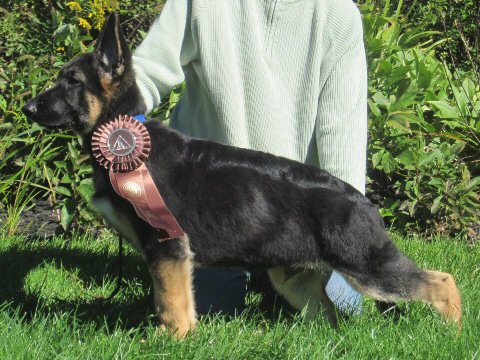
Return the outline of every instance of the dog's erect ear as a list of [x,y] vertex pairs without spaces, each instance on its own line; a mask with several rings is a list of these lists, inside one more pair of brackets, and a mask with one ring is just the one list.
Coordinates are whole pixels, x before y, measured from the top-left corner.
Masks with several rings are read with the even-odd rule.
[[111,13],[107,20],[96,43],[95,50],[102,66],[103,70],[114,78],[123,74],[124,71],[131,61],[131,54],[126,40],[121,31],[119,16],[115,13]]

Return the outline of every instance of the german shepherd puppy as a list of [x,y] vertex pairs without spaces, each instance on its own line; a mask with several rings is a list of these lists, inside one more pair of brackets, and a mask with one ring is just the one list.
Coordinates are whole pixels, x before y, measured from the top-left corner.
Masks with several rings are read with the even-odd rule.
[[[190,138],[164,126],[158,120],[145,123],[152,140],[152,148],[146,164],[168,207],[188,236],[159,242],[161,233],[138,217],[132,205],[115,193],[106,170],[93,160],[95,194],[93,203],[109,223],[133,244],[145,260],[153,280],[155,307],[163,327],[181,337],[196,326],[196,318],[192,286],[192,268],[204,266],[223,266],[267,270],[274,287],[290,304],[299,309],[308,304],[310,310],[315,310],[322,303],[331,322],[335,323],[336,318],[334,306],[325,294],[325,269],[334,269],[344,275],[357,290],[377,301],[380,306],[402,300],[420,300],[431,304],[444,318],[461,326],[461,299],[454,280],[450,274],[420,269],[396,247],[387,234],[377,208],[352,186],[317,168],[261,152],[231,147],[212,142]],[[120,29],[118,16],[112,13],[104,27],[93,52],[78,57],[63,67],[54,86],[27,103],[23,110],[29,118],[50,129],[70,128],[83,136],[85,150],[91,154],[91,136],[96,127],[122,114],[134,115],[145,113],[145,106],[135,81],[130,51]],[[292,269],[301,274],[289,277]]]

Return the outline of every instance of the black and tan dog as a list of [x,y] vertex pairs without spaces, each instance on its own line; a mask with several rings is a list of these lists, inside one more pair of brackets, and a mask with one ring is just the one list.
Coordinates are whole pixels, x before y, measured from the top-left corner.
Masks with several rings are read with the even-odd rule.
[[[146,164],[166,203],[188,236],[162,242],[157,241],[159,233],[138,217],[130,203],[117,195],[112,187],[106,170],[93,161],[95,190],[94,203],[107,221],[136,247],[147,263],[153,279],[155,306],[163,326],[181,336],[196,326],[195,309],[192,291],[192,267],[222,266],[267,270],[274,287],[297,309],[307,304],[314,310],[322,302],[331,321],[335,322],[335,309],[326,296],[321,276],[326,268],[339,271],[362,293],[376,300],[380,305],[405,300],[419,300],[432,304],[444,317],[460,326],[461,316],[460,296],[451,274],[420,269],[397,249],[388,236],[378,210],[360,193],[348,184],[316,168],[265,153],[225,146],[217,143],[189,138],[164,126],[158,120],[145,123],[152,140],[152,149]],[[55,85],[26,104],[24,110],[28,117],[48,128],[71,128],[83,136],[85,151],[91,151],[91,134],[101,124],[121,114],[137,115],[145,112],[145,107],[136,84],[131,64],[131,54],[119,26],[118,16],[112,14],[103,30],[94,52],[83,55],[64,66]],[[284,269],[293,269],[302,273],[301,282],[291,280]]]

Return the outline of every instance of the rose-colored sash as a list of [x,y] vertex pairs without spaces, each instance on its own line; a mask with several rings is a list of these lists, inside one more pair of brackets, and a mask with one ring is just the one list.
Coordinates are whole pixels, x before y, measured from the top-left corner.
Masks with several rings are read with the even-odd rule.
[[118,194],[129,201],[134,207],[138,215],[152,226],[156,228],[165,230],[169,237],[164,239],[177,238],[184,235],[184,232],[176,220],[167,207],[157,188],[154,183],[152,178],[144,163],[138,168],[130,172],[122,173],[117,173],[109,172],[110,179],[113,187]]

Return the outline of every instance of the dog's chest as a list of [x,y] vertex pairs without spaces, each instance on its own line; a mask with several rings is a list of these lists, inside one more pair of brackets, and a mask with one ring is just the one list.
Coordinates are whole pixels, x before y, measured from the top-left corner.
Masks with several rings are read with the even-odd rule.
[[131,221],[126,214],[120,211],[116,210],[114,203],[106,196],[97,197],[92,200],[93,205],[106,221],[111,226],[122,236],[126,238],[136,249],[140,254],[144,257],[140,241],[135,231]]

